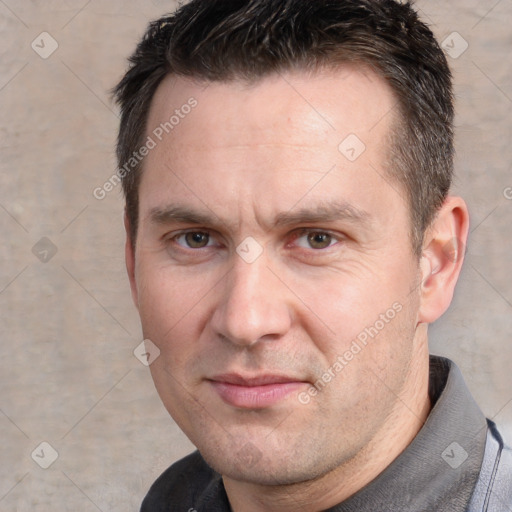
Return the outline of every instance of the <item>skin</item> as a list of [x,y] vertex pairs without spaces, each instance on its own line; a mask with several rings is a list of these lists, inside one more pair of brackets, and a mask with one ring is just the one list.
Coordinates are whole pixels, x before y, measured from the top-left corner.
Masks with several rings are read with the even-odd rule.
[[[429,414],[427,325],[439,317],[449,306],[463,259],[453,239],[465,243],[468,225],[467,209],[461,198],[449,197],[426,235],[421,258],[414,254],[410,239],[410,209],[401,186],[386,177],[387,142],[394,120],[394,96],[385,82],[370,71],[346,65],[342,70],[314,74],[298,72],[268,77],[251,86],[240,82],[203,84],[168,76],[158,88],[149,111],[148,134],[193,96],[199,104],[146,156],[140,188],[139,227],[134,251],[127,226],[126,260],[134,301],[140,314],[144,336],[158,346],[161,355],[149,366],[157,389],[167,410],[212,467],[221,473],[234,512],[322,510],[342,502],[377,476],[408,446]],[[224,401],[211,379],[228,372],[248,376],[279,374],[294,382],[293,391],[269,406],[240,407]],[[333,363],[350,348],[355,338],[396,304],[401,310],[339,371],[333,371]],[[350,133],[365,142],[366,150],[352,163],[337,148]],[[235,251],[250,236],[263,252],[250,264]],[[298,400],[330,369],[331,380],[305,404]]]

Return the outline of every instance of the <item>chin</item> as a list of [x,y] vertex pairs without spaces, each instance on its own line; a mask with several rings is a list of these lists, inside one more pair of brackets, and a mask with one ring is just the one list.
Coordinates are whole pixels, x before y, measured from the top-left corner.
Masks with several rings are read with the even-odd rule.
[[223,476],[233,480],[246,482],[256,485],[268,486],[291,485],[317,479],[332,470],[338,464],[334,463],[329,466],[323,460],[323,464],[304,453],[300,455],[297,454],[296,447],[277,451],[269,442],[264,451],[259,450],[250,440],[237,449],[233,449],[234,445],[223,447],[200,447],[199,451],[209,466]]

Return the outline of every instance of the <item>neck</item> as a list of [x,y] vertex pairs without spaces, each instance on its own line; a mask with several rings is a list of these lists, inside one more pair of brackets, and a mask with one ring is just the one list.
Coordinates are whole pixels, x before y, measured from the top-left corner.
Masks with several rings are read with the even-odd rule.
[[428,394],[429,367],[428,348],[425,329],[424,340],[419,343],[417,356],[411,365],[403,390],[396,402],[394,409],[382,427],[367,445],[354,457],[341,466],[313,481],[302,482],[284,486],[263,486],[222,477],[233,512],[294,512],[299,509],[303,512],[314,512],[327,509],[341,503],[368,484],[390,465],[410,444],[425,422],[430,412],[431,406]]

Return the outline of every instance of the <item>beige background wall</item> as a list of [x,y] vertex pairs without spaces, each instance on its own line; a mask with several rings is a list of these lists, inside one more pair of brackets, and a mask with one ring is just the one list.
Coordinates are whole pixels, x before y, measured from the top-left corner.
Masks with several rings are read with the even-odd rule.
[[[115,171],[113,149],[118,119],[107,92],[122,75],[126,60],[149,20],[173,9],[175,2],[74,0],[33,1],[0,0],[0,170],[0,317],[2,332],[0,367],[0,511],[96,510],[115,511],[137,510],[149,485],[163,469],[192,448],[160,405],[147,370],[132,354],[142,339],[137,316],[130,299],[123,259],[122,204],[118,188],[99,201],[91,191],[105,182]],[[417,4],[441,40],[446,38],[455,76],[458,108],[457,179],[454,189],[466,197],[472,213],[472,232],[464,270],[453,307],[432,330],[432,351],[455,358],[485,413],[504,426],[512,440],[512,262],[512,30],[512,0],[423,0]],[[59,456],[47,470],[39,467],[52,461],[52,448],[39,443],[47,441]],[[59,48],[43,59],[54,44]]]

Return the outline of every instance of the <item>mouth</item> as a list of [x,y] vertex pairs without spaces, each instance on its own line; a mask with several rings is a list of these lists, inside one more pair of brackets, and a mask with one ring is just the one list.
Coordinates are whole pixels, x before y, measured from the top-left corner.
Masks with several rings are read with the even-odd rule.
[[234,407],[244,409],[261,409],[273,406],[281,402],[290,394],[297,391],[302,387],[308,385],[308,383],[293,377],[269,374],[254,376],[242,376],[238,374],[226,374],[213,377],[207,380],[224,402]]

